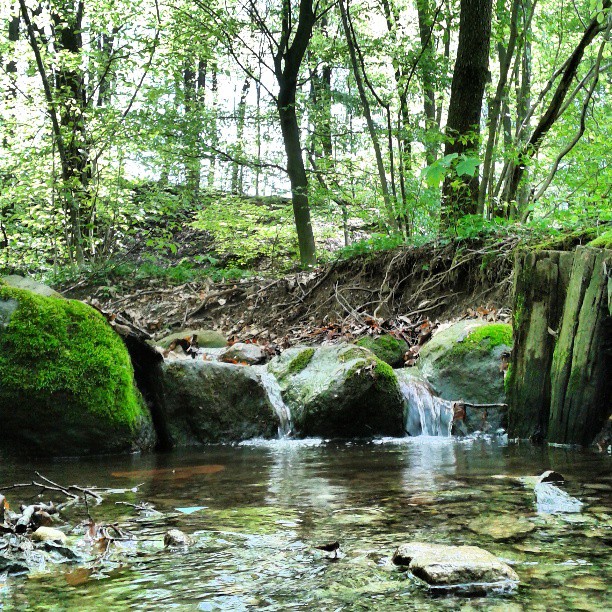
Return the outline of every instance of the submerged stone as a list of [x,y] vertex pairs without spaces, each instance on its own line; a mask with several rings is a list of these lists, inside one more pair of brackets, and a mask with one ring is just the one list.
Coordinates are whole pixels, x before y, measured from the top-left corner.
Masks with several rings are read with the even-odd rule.
[[403,435],[403,400],[397,378],[392,368],[367,349],[348,344],[328,346],[288,349],[268,364],[267,369],[277,378],[283,400],[290,409],[296,433],[306,436],[345,437],[387,435],[394,436]]
[[236,441],[257,437],[274,438],[278,432],[279,420],[256,371],[246,366],[197,360],[172,360],[162,363],[162,381],[165,397],[167,426],[174,445],[179,446],[213,442]]
[[561,489],[550,482],[545,481],[539,483],[535,486],[534,491],[536,498],[536,503],[538,512],[549,514],[566,513],[576,513],[581,512],[584,504],[579,500]]
[[67,540],[67,536],[61,531],[57,529],[49,527],[40,527],[35,531],[33,532],[31,537],[33,541],[38,542],[57,542],[61,544],[65,544]]
[[153,446],[154,436],[150,416],[134,384],[134,374],[129,354],[121,339],[96,310],[81,302],[38,295],[29,291],[12,287],[0,282],[0,420],[2,427],[0,447],[24,454],[67,455],[84,455],[90,453],[123,452]]
[[517,584],[520,578],[512,568],[498,559],[492,554],[481,548],[473,546],[455,546],[414,542],[399,546],[393,556],[393,564],[405,566],[416,576],[422,579],[430,585],[435,586],[484,585],[490,586],[509,581]]
[[186,547],[192,545],[193,543],[192,539],[188,535],[181,531],[177,529],[170,529],[165,533],[164,538],[164,546],[169,548],[178,547]]
[[496,541],[507,541],[518,540],[523,538],[536,529],[535,525],[523,517],[516,517],[506,514],[500,515],[484,515],[472,520],[467,526],[470,530],[480,535],[485,535]]

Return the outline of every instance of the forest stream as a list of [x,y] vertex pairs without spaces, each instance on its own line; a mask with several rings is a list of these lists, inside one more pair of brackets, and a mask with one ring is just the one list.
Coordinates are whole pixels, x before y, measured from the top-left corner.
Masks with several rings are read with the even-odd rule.
[[[67,538],[76,558],[44,563],[28,574],[7,576],[0,571],[0,610],[119,609],[280,610],[301,609],[342,610],[471,609],[506,610],[604,610],[612,607],[608,582],[612,566],[609,547],[612,540],[612,457],[591,451],[507,443],[504,438],[475,436],[460,439],[438,437],[382,438],[367,442],[338,442],[319,439],[252,441],[165,454],[97,457],[77,460],[1,461],[0,485],[30,481],[36,469],[55,482],[125,489],[127,493],[105,493],[103,503],[88,505],[93,520],[116,522],[129,537],[100,552],[83,538],[83,528]],[[465,598],[460,592],[440,593],[390,562],[398,545],[411,541],[480,545],[514,568],[520,578],[520,584],[492,590],[486,597]],[[566,476],[565,490],[584,504],[581,512],[550,514],[537,511],[532,478],[551,468]],[[190,546],[175,548],[164,547],[164,534],[173,527],[190,536]],[[84,504],[76,504],[62,514],[61,520],[74,527],[88,518]],[[316,546],[337,540],[341,544],[337,555],[318,550]],[[118,502],[155,507],[143,513]],[[12,499],[26,499],[24,491],[4,491]]]

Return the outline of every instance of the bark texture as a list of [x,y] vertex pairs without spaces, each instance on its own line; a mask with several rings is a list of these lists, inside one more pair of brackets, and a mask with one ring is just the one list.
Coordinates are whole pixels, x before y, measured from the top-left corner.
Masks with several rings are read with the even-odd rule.
[[515,338],[513,355],[507,382],[509,405],[509,434],[513,436],[557,443],[586,445],[591,443],[612,412],[612,340],[611,291],[612,251],[579,247],[574,254],[544,251],[519,255],[516,262],[514,303],[515,315]]

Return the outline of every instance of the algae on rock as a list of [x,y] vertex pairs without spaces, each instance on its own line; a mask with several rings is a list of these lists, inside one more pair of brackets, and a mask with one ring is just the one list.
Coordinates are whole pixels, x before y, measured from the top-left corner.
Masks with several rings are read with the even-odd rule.
[[84,303],[39,295],[0,283],[0,310],[3,314],[0,329],[0,418],[3,434],[0,444],[14,451],[51,455],[82,455],[91,453],[128,451],[153,445],[154,437],[149,413],[134,385],[134,374],[128,353],[121,339],[98,312]]

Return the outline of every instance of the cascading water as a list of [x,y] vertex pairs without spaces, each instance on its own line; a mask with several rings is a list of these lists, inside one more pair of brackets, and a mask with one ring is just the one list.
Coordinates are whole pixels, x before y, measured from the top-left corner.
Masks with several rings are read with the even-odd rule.
[[263,367],[255,366],[260,377],[261,382],[276,413],[279,419],[279,437],[283,438],[288,436],[291,432],[292,428],[291,415],[289,407],[283,401],[280,387],[276,378]]
[[435,395],[428,383],[414,374],[409,370],[404,369],[395,371],[397,375],[404,398],[405,410],[405,431],[411,436],[418,436],[422,435],[448,437],[450,436],[453,419],[453,411],[452,402],[443,399]]

